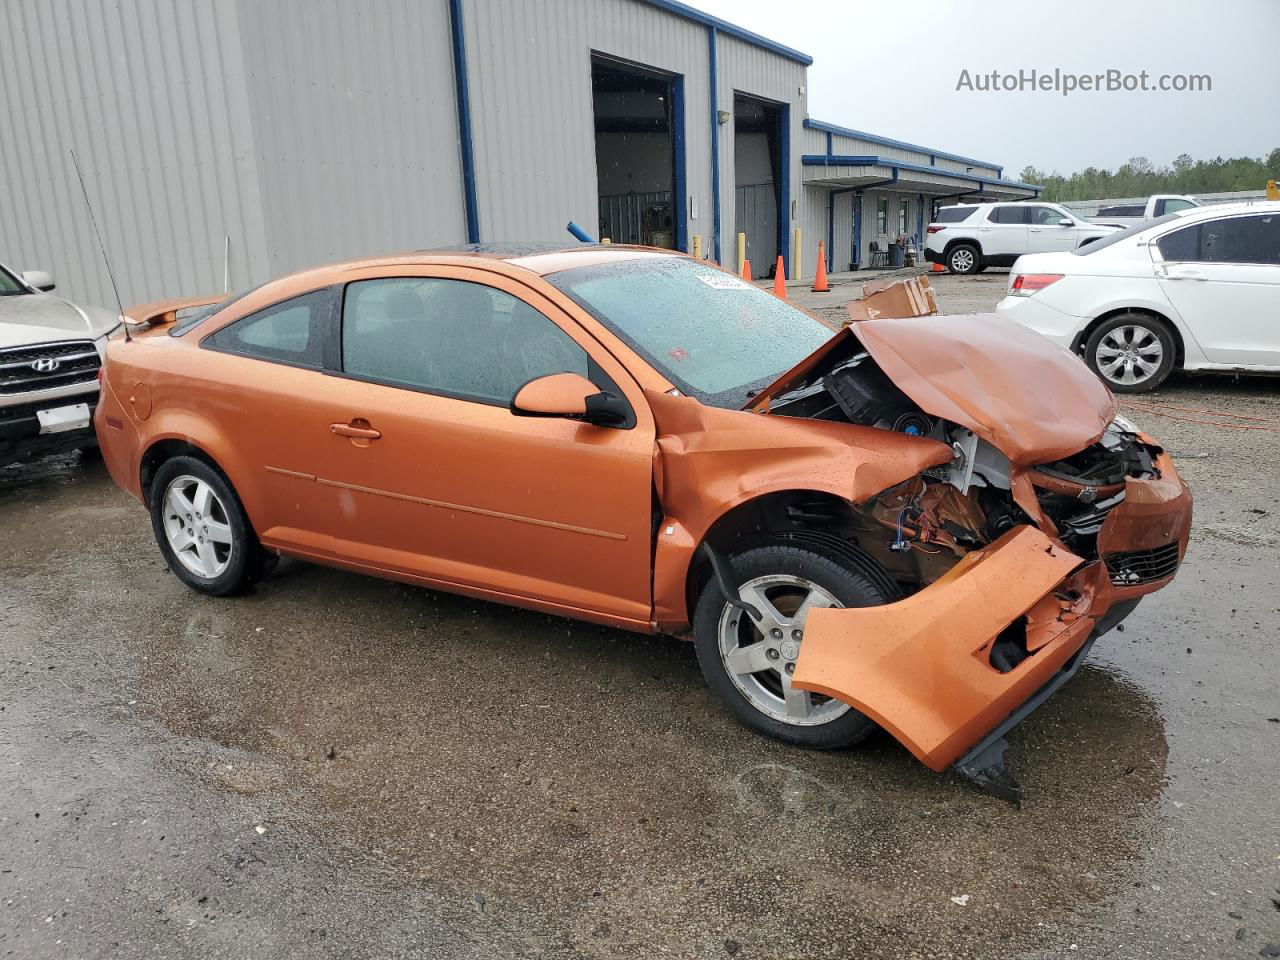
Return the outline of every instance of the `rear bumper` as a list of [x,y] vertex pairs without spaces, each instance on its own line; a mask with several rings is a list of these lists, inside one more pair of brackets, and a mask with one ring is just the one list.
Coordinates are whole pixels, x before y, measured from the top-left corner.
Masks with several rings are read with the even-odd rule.
[[[943,576],[911,597],[882,607],[815,609],[809,614],[792,684],[845,701],[880,724],[929,767],[937,771],[973,757],[1034,709],[1073,675],[1084,648],[1127,616],[1140,598],[1169,584],[1185,553],[1191,521],[1192,496],[1165,453],[1158,457],[1159,479],[1128,480],[1125,501],[1110,513],[1098,537],[1100,559],[1087,563],[1033,526],[1018,526],[985,548],[971,552]],[[994,666],[992,653],[999,643],[1005,666],[1009,642],[1026,656],[1005,672]]]

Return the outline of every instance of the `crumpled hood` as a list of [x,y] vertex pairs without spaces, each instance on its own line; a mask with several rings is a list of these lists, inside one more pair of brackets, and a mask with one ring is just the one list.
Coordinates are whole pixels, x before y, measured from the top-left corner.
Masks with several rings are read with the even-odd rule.
[[992,314],[879,319],[847,327],[750,401],[748,409],[760,409],[768,399],[816,368],[847,337],[855,337],[893,383],[926,413],[964,426],[1005,454],[1013,464],[1022,466],[1050,462],[1071,455],[1099,439],[1116,414],[1116,401],[1109,391],[1078,357],[1037,333]]
[[97,339],[118,326],[118,318],[115,313],[95,308],[79,308],[58,296],[46,293],[0,297],[0,348],[80,338]]

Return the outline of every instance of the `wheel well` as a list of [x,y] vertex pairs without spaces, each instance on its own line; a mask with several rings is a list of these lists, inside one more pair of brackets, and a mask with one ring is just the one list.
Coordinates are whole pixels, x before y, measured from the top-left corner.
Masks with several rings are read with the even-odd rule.
[[1168,318],[1154,310],[1135,307],[1121,307],[1102,314],[1089,323],[1077,336],[1072,347],[1074,353],[1083,357],[1085,346],[1089,339],[1097,328],[1107,321],[1122,314],[1133,313],[1145,315],[1163,324],[1170,333],[1175,345],[1175,369],[1181,369],[1185,359],[1185,348],[1183,339],[1179,330]]
[[964,245],[973,247],[977,252],[979,257],[983,256],[981,245],[977,239],[971,238],[957,238],[949,241],[944,248],[943,255],[944,257],[948,256],[956,246]]
[[[702,540],[726,556],[779,540],[811,540],[821,537],[829,549],[842,553],[853,567],[864,564],[867,574],[893,581],[874,561],[859,549],[855,542],[860,525],[853,507],[848,501],[828,493],[810,490],[789,490],[767,494],[740,504],[723,514],[707,532]],[[699,596],[712,575],[711,566],[699,549],[690,565],[686,580],[686,607],[691,616]]]
[[214,469],[223,472],[215,460],[203,450],[188,441],[176,439],[165,439],[157,442],[147,449],[143,455],[140,467],[140,479],[144,502],[150,504],[150,486],[156,472],[164,462],[177,456],[189,456],[202,460]]

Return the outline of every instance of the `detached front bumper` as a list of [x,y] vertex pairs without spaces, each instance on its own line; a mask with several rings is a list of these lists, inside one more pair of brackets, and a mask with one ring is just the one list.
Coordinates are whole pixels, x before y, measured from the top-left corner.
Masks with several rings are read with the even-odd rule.
[[1192,496],[1164,451],[1156,459],[1157,476],[1127,479],[1124,501],[1109,513],[1098,536],[1099,559],[1087,562],[1032,525],[1018,526],[988,546],[968,554],[936,581],[905,600],[879,607],[814,609],[808,617],[792,684],[845,701],[883,726],[927,766],[939,771],[954,763],[973,764],[979,754],[1071,677],[1087,644],[1123,620],[1144,596],[1170,583],[1185,554],[1192,518]]

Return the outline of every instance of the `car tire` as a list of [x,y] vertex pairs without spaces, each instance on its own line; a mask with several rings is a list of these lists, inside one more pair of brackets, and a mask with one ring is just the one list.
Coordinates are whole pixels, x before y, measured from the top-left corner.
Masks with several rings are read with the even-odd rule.
[[981,257],[979,248],[975,245],[967,243],[957,243],[946,253],[946,265],[950,273],[964,275],[972,274],[978,271],[981,266]]
[[[789,672],[802,639],[803,626],[795,627],[775,614],[792,612],[812,592],[818,605],[853,607],[882,605],[890,600],[886,586],[850,564],[838,551],[807,543],[803,546],[772,544],[751,549],[730,558],[728,573],[745,601],[766,608],[767,621],[777,624],[762,631],[745,613],[727,602],[715,577],[704,587],[696,604],[693,621],[695,647],[701,670],[709,686],[743,725],[789,744],[816,749],[834,749],[858,743],[876,728],[873,721],[848,705],[827,697],[791,690],[793,700],[788,704]],[[755,652],[754,656],[732,652],[748,647]],[[746,670],[761,665],[759,672]]]
[[275,565],[275,556],[261,547],[237,495],[225,476],[203,459],[183,454],[167,460],[157,470],[150,485],[150,510],[154,535],[169,567],[182,581],[195,590],[213,596],[227,596],[241,592],[252,583],[266,576]]
[[1172,333],[1166,323],[1150,314],[1135,312],[1127,312],[1110,318],[1098,326],[1087,339],[1084,352],[1087,364],[1112,391],[1120,393],[1140,393],[1157,388],[1173,370],[1176,362],[1176,347]]

